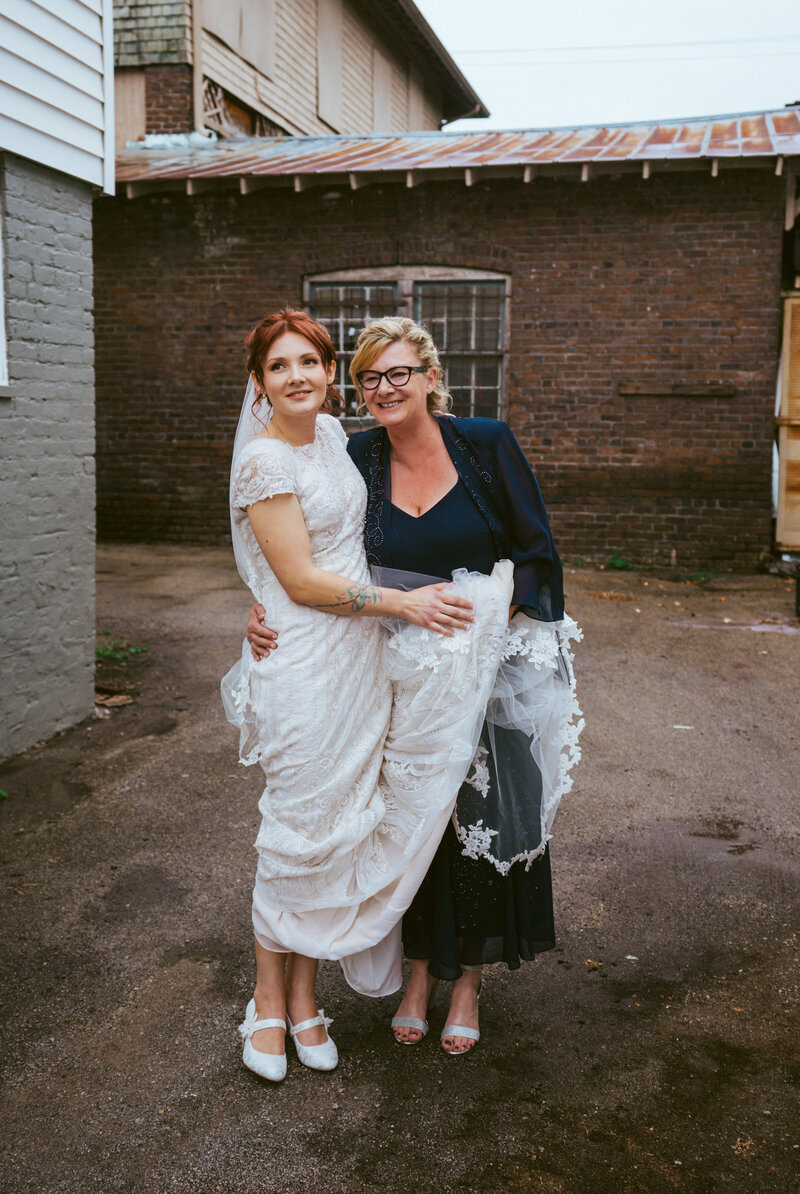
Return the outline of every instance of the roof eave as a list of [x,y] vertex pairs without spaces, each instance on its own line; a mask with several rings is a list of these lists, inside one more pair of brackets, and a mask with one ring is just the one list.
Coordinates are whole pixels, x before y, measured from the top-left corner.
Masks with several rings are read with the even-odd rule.
[[[381,25],[393,34],[397,44],[407,46],[411,59],[414,41],[436,70],[442,91],[443,116],[445,124],[463,118],[487,118],[491,113],[455,62],[412,0],[387,0],[381,7]],[[355,5],[371,23],[375,23],[375,6],[367,0],[354,0]],[[409,47],[409,37],[412,43]]]

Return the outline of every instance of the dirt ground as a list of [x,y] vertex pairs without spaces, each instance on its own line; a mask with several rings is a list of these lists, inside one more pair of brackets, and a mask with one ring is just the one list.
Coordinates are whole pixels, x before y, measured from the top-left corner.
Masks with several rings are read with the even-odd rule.
[[323,964],[318,988],[343,1060],[331,1075],[305,1070],[290,1052],[288,1078],[276,1088],[242,1068],[237,1031],[253,978],[249,909],[260,773],[237,765],[235,734],[223,720],[217,680],[237,657],[248,600],[226,551],[143,547],[102,547],[98,561],[98,683],[106,696],[134,698],[0,767],[5,845],[2,939],[4,1063],[2,1193],[7,1194],[227,1194],[231,1192],[469,1192],[794,1191],[800,1184],[798,1021],[800,642],[791,582],[773,576],[722,576],[703,584],[651,574],[568,567],[568,608],[585,629],[575,660],[586,724],[576,782],[557,817],[552,848],[559,948],[514,973],[492,966],[485,975],[480,1044],[470,1057],[448,1058],[437,1047],[447,996],[440,990],[429,1037],[418,1048],[397,1047],[387,1027],[396,999],[365,1000],[347,989],[336,964]]

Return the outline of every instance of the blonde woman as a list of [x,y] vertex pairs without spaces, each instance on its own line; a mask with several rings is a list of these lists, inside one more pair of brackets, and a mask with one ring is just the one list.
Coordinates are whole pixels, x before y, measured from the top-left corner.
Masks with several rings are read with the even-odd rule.
[[[378,426],[351,436],[346,449],[366,482],[368,496],[364,537],[368,562],[374,568],[448,579],[459,568],[488,575],[501,558],[514,561],[513,622],[506,654],[510,661],[506,695],[496,699],[494,716],[484,728],[474,770],[459,792],[455,815],[446,830],[431,865],[403,919],[402,937],[411,976],[392,1026],[398,1042],[417,1045],[428,1032],[427,1008],[438,979],[453,983],[440,1047],[454,1055],[469,1052],[479,1040],[478,1000],[483,964],[503,961],[512,969],[555,945],[548,837],[559,796],[570,787],[568,771],[577,758],[578,716],[567,641],[578,629],[564,616],[562,571],[537,482],[509,427],[499,420],[448,417],[450,402],[436,348],[427,329],[407,318],[386,318],[370,323],[360,334],[350,371],[364,407]],[[277,633],[264,627],[265,609],[255,606],[247,626],[252,653],[265,658],[278,645]],[[523,706],[527,712],[515,722],[507,710]]]

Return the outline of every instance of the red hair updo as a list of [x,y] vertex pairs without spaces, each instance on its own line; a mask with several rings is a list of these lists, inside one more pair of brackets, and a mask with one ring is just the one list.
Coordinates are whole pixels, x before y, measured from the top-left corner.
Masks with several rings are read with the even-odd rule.
[[[286,307],[272,313],[261,320],[246,338],[245,345],[248,351],[247,364],[248,372],[253,374],[263,387],[263,364],[274,341],[287,332],[292,332],[305,338],[316,348],[326,369],[336,362],[336,352],[328,330],[305,311]],[[334,404],[343,406],[343,398],[336,386],[328,384],[326,399],[322,409],[329,412]],[[261,402],[263,395],[258,394],[253,404],[254,413]]]

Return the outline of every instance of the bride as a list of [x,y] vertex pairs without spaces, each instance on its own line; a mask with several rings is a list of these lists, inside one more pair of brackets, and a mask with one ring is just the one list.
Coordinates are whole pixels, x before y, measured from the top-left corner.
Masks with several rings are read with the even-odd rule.
[[407,591],[372,584],[362,544],[367,492],[362,477],[347,455],[345,432],[322,408],[331,395],[336,366],[333,345],[325,328],[303,312],[286,309],[266,317],[248,337],[250,379],[234,446],[230,493],[233,541],[238,568],[256,600],[274,611],[281,624],[280,648],[265,665],[253,660],[248,643],[221,685],[228,718],[240,729],[240,761],[261,764],[265,774],[253,906],[257,979],[242,1026],[245,1066],[275,1082],[287,1073],[284,1040],[287,1024],[301,1062],[314,1069],[333,1069],[339,1057],[313,993],[318,959],[338,959],[351,986],[365,994],[386,995],[401,987],[400,922],[435,853],[476,749],[486,704],[500,663],[512,586],[512,566],[501,560],[490,577],[466,573],[454,583],[438,583]]

